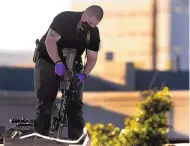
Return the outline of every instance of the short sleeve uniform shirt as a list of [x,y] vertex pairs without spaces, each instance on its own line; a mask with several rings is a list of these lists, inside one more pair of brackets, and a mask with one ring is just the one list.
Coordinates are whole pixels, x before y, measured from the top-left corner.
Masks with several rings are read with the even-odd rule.
[[[70,11],[66,11],[60,13],[55,17],[50,25],[50,28],[57,32],[61,37],[61,39],[57,42],[57,46],[60,57],[62,58],[61,50],[64,48],[76,48],[77,52],[77,58],[81,63],[81,56],[85,50],[87,46],[86,45],[86,41],[87,31],[83,30],[80,30],[77,34],[77,30],[76,30],[78,22],[79,22],[83,12],[76,12]],[[94,51],[99,51],[100,37],[99,33],[99,29],[96,27],[95,27],[91,29],[90,41],[89,46],[87,49]],[[47,52],[45,45],[45,42],[44,44],[47,35],[47,31],[46,34],[42,37],[40,41],[41,45],[41,48],[40,48],[42,56],[47,60],[51,61],[53,63]]]

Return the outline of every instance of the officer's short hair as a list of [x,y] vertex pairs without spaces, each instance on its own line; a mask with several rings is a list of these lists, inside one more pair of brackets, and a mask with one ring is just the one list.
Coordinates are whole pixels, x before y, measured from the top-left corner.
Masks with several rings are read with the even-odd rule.
[[102,20],[104,14],[103,10],[100,6],[96,5],[92,5],[90,6],[85,10],[89,16],[95,16],[98,20]]

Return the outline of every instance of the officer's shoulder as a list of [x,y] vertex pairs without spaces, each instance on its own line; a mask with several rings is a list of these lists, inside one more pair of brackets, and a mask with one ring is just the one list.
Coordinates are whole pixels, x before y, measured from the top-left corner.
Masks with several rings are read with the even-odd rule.
[[76,15],[80,13],[81,12],[69,11],[64,11],[59,13],[55,16],[58,17],[69,17],[69,18]]
[[65,17],[69,15],[70,11],[64,11],[59,13],[54,17]]

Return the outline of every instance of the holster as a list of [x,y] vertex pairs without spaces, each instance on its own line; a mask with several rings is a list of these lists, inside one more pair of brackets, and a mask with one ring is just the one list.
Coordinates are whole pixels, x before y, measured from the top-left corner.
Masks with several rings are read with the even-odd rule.
[[40,43],[39,39],[36,39],[36,43],[35,41],[36,45],[36,46],[33,56],[33,62],[36,63],[40,56],[40,49],[39,51],[40,47]]

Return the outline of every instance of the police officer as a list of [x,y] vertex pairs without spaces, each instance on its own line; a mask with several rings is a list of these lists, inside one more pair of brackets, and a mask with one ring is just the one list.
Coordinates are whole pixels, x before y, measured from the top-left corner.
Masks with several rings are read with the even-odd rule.
[[[81,68],[80,72],[78,72],[77,76],[79,80],[77,89],[78,91],[75,101],[70,101],[68,106],[68,116],[69,120],[68,127],[68,133],[69,139],[75,140],[79,138],[83,132],[85,124],[83,116],[83,83],[93,69],[96,63],[98,54],[100,41],[100,37],[99,30],[97,26],[103,18],[103,9],[99,6],[93,5],[88,7],[85,11],[79,12],[69,11],[61,12],[55,17],[50,25],[48,30],[40,40],[39,46],[38,51],[39,49],[40,54],[35,64],[34,73],[34,82],[35,92],[37,97],[36,114],[34,123],[34,127],[35,131],[43,135],[49,135],[49,131],[51,118],[52,107],[57,95],[58,89],[58,83],[60,78],[64,73],[66,69],[61,53],[61,49],[66,48],[76,48],[77,52],[76,60]],[[83,67],[82,60],[82,55],[85,50],[86,52],[87,60]],[[91,31],[90,32],[90,41],[88,47],[86,42],[87,32]],[[75,28],[79,28],[77,32]]]

